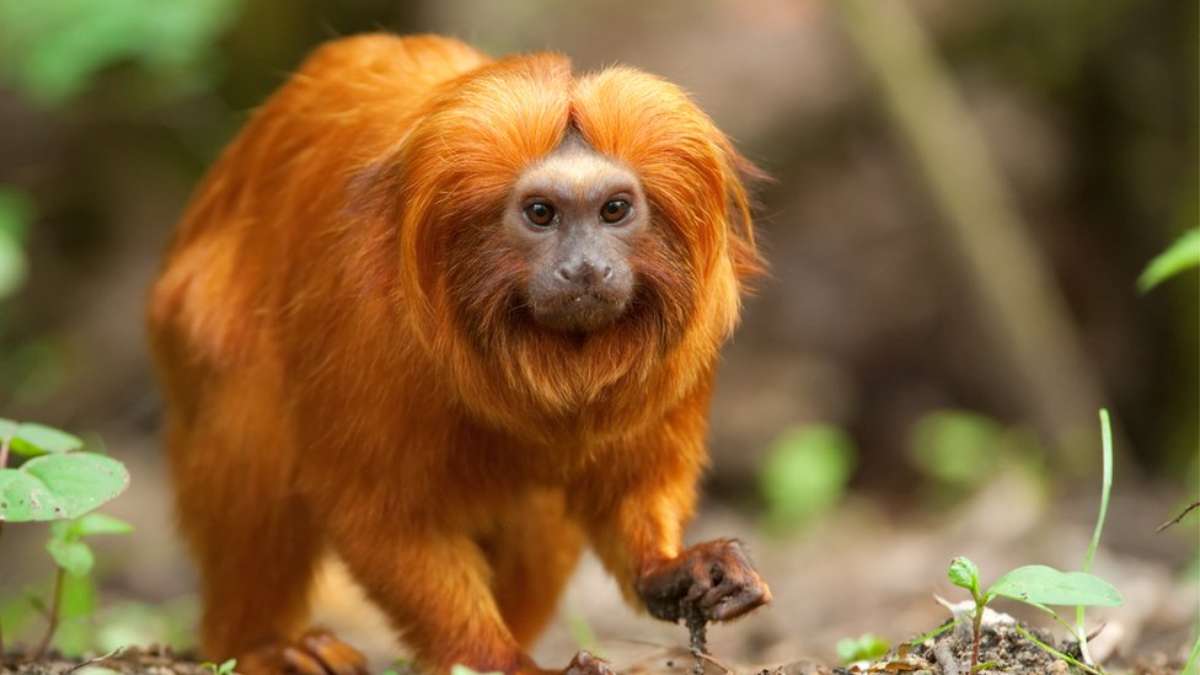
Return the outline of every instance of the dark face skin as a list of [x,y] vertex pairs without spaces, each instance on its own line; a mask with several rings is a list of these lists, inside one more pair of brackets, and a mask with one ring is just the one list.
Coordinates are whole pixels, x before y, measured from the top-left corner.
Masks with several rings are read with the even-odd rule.
[[648,228],[649,211],[639,182],[632,172],[591,149],[580,138],[569,136],[558,149],[520,175],[503,216],[505,236],[524,257],[529,273],[524,299],[536,322],[548,328],[569,333],[590,333],[613,323],[624,313],[634,293],[635,276],[628,259],[637,234]]

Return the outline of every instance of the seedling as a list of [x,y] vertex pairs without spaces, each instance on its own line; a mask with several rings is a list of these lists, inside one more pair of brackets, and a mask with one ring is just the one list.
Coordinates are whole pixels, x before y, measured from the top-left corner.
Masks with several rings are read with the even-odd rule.
[[237,659],[229,659],[219,664],[212,662],[205,662],[201,664],[201,667],[209,671],[214,675],[235,675],[235,670],[237,663]]
[[836,649],[839,660],[845,665],[858,661],[876,659],[886,654],[890,648],[890,643],[886,640],[869,632],[856,638],[844,638],[838,641]]
[[[954,558],[947,574],[952,583],[971,592],[975,605],[972,630],[973,637],[971,667],[974,672],[978,662],[984,608],[996,597],[1005,597],[1022,602],[1046,612],[1067,629],[1077,640],[1086,664],[1073,663],[1089,672],[1096,673],[1087,648],[1087,634],[1084,624],[1084,606],[1117,606],[1124,602],[1119,592],[1108,582],[1089,573],[1105,521],[1112,481],[1112,448],[1110,423],[1107,410],[1100,410],[1104,459],[1104,476],[1100,511],[1084,563],[1084,571],[1063,572],[1045,565],[1030,565],[1017,568],[1005,574],[985,590],[981,590],[979,568],[966,557]],[[1077,606],[1076,625],[1071,625],[1049,606]],[[1022,635],[1060,658],[1064,657],[1022,631]]]
[[[128,486],[128,472],[120,462],[102,455],[79,451],[83,444],[76,436],[43,425],[0,419],[0,525],[9,522],[54,521],[46,549],[57,565],[50,603],[44,607],[47,623],[47,629],[33,654],[36,659],[45,652],[58,627],[64,593],[90,593],[91,583],[68,583],[73,580],[87,580],[94,563],[94,553],[82,539],[93,535],[126,533],[132,529],[128,524],[114,518],[89,512],[120,494]],[[26,458],[19,466],[9,467],[10,457]],[[0,656],[5,652],[0,631]]]

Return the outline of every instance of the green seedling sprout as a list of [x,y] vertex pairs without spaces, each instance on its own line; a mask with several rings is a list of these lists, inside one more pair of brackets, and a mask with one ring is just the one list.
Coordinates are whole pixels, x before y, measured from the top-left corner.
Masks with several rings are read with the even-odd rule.
[[[973,616],[971,671],[975,670],[978,664],[984,608],[995,598],[1004,597],[1027,604],[1047,613],[1077,639],[1085,663],[1079,663],[1072,659],[1066,659],[1087,672],[1099,673],[1091,660],[1087,647],[1084,606],[1117,606],[1124,602],[1119,592],[1108,582],[1090,573],[1106,516],[1112,482],[1112,452],[1111,427],[1107,410],[1100,410],[1104,466],[1104,475],[1100,511],[1083,565],[1084,571],[1063,572],[1044,565],[1028,565],[1017,568],[1003,575],[986,590],[981,589],[979,568],[966,557],[954,558],[948,570],[948,578],[953,584],[969,591],[975,604]],[[1049,606],[1076,606],[1076,624],[1071,625]],[[1060,659],[1064,656],[1039,641],[1030,640]]]
[[201,668],[209,671],[214,675],[236,675],[236,671],[237,659],[229,659],[218,664],[213,662],[204,662],[200,664]]
[[866,633],[856,638],[845,637],[837,642],[836,649],[839,660],[844,665],[864,660],[873,660],[883,656],[887,653],[891,645],[887,640],[871,633]]
[[[121,493],[128,486],[129,476],[123,464],[104,455],[80,451],[83,445],[80,439],[63,431],[35,423],[22,423],[0,418],[0,527],[9,522],[52,521],[51,535],[45,547],[57,566],[49,604],[45,606],[47,628],[32,656],[37,659],[46,651],[58,627],[63,598],[78,589],[90,593],[91,584],[67,583],[72,580],[86,580],[94,564],[94,554],[83,538],[100,534],[123,534],[133,529],[127,523],[92,511]],[[9,467],[10,458],[23,457],[19,466]],[[0,658],[4,653],[3,634],[0,630]]]

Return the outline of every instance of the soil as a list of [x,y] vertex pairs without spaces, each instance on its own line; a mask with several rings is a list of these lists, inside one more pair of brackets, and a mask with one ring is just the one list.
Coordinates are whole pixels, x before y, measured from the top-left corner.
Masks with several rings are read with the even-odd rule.
[[[738,668],[709,655],[696,656],[687,649],[676,648],[624,668],[625,675],[681,675],[685,673],[702,673],[706,675],[856,675],[860,674],[969,675],[971,641],[949,630],[914,647],[905,645],[874,661],[864,661],[844,667],[833,667],[809,660],[756,669]],[[104,671],[135,675],[213,675],[212,668],[164,647],[127,647],[111,653],[82,660],[68,659],[52,654],[38,661],[1,663],[0,672],[24,675],[63,675]],[[980,650],[980,663],[991,664],[977,672],[981,675],[1005,673],[1012,674],[1063,675],[1081,672],[1025,639],[1010,623],[984,627]],[[1107,672],[1133,675],[1176,675],[1183,666],[1164,657],[1143,659],[1120,667],[1110,667]],[[1046,632],[1034,629],[1030,631],[1043,642],[1069,654],[1072,646],[1059,644]]]
[[76,674],[83,675],[110,672],[134,675],[213,675],[213,669],[185,655],[175,654],[170,648],[157,646],[147,647],[130,646],[106,654],[84,659],[69,659],[53,653],[35,661],[0,661],[0,673],[26,675],[61,675]]

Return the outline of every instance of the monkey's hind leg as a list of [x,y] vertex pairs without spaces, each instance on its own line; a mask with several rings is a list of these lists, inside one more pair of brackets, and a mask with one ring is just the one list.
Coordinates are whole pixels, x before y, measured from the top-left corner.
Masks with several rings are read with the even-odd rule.
[[180,521],[200,568],[203,606],[202,641],[205,657],[215,660],[238,658],[238,673],[253,674],[296,672],[306,675],[341,675],[366,672],[364,659],[357,651],[323,632],[304,632],[308,616],[308,599],[315,569],[323,549],[322,537],[305,502],[293,492],[282,455],[288,451],[284,435],[278,429],[262,426],[279,415],[248,415],[245,409],[228,416],[213,415],[207,424],[173,425],[169,433]]

